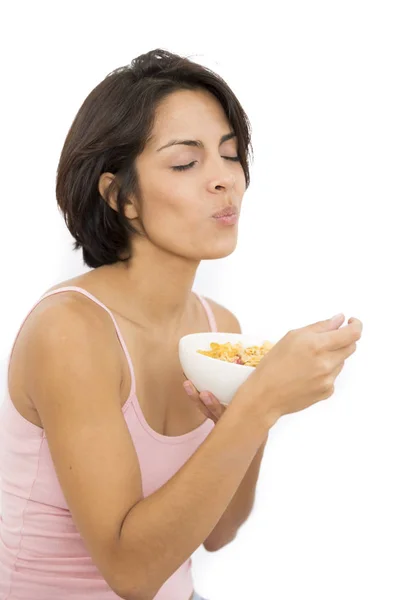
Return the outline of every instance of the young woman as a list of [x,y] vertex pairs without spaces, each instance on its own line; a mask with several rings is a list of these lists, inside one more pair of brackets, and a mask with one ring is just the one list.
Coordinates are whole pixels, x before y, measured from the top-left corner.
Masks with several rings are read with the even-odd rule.
[[225,257],[235,250],[243,195],[249,183],[250,132],[247,116],[229,86],[216,74],[188,59],[157,49],[110,73],[86,98],[69,131],[59,161],[56,189],[58,205],[90,271],[50,288],[38,301],[22,324],[10,354],[7,396],[2,408],[0,470],[3,502],[0,542],[0,600],[110,600],[117,597],[133,600],[185,600],[201,598],[193,591],[190,555],[202,544],[211,552],[230,542],[252,508],[261,457],[271,427],[280,416],[303,409],[333,394],[333,384],[361,334],[362,324],[355,318],[340,330],[344,316],[289,332],[264,358],[224,412],[215,397],[209,408],[182,374],[178,358],[178,340],[188,333],[206,331],[241,331],[237,319],[228,309],[191,291],[200,260]]

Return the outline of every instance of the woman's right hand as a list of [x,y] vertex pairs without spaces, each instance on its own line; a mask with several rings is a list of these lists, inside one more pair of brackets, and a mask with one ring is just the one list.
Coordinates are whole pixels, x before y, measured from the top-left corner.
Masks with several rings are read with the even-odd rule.
[[361,337],[363,325],[360,320],[353,318],[349,319],[349,324],[340,329],[345,317],[340,315],[336,318],[318,322],[289,332],[267,352],[253,372],[237,392],[236,396],[243,397],[246,403],[250,402],[257,407],[257,412],[266,417],[270,427],[283,415],[298,412],[322,400],[329,398],[334,392],[334,381],[343,368],[345,360],[356,351],[356,343]]

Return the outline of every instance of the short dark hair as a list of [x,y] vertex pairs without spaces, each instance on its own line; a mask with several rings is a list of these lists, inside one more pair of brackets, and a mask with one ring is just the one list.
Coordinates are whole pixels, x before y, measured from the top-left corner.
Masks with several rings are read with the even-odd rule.
[[[206,89],[218,99],[223,108],[238,141],[238,155],[245,174],[246,190],[250,182],[249,159],[252,150],[250,121],[234,93],[222,78],[211,70],[186,58],[161,49],[155,49],[132,60],[130,64],[113,70],[89,94],[78,111],[65,139],[57,169],[56,194],[57,202],[69,230],[75,240],[72,249],[77,250],[82,247],[83,263],[93,268],[131,258],[130,251],[130,237],[138,232],[132,227],[123,210],[130,194],[140,195],[135,159],[144,149],[153,127],[156,108],[167,95],[178,90]],[[106,171],[117,175],[107,191],[107,199],[103,199],[98,189],[99,176]],[[114,210],[106,201],[115,191],[118,210]]]

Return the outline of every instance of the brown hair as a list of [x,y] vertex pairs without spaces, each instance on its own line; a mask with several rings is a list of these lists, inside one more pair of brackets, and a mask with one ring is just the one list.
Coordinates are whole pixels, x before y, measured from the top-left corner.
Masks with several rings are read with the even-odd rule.
[[[74,239],[74,251],[82,247],[84,264],[94,268],[130,258],[130,237],[137,232],[126,217],[123,208],[131,194],[141,195],[134,160],[143,151],[151,133],[156,109],[163,98],[177,90],[203,88],[212,93],[220,102],[237,137],[239,159],[244,171],[247,189],[250,182],[248,157],[252,151],[250,122],[234,93],[220,76],[209,69],[186,58],[161,49],[155,49],[132,60],[130,64],[113,70],[90,93],[84,101],[69,130],[62,150],[57,170],[56,187],[57,202],[68,228]],[[102,197],[98,189],[99,176],[106,171],[117,175],[107,191],[107,200],[115,190],[118,212],[110,207]],[[129,253],[124,259],[120,256]]]

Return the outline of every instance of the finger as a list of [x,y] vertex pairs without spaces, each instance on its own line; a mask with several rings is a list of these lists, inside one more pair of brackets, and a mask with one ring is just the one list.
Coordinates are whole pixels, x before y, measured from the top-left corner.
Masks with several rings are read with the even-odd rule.
[[208,392],[200,392],[199,397],[199,401],[204,407],[204,408],[208,413],[210,419],[216,424],[219,419],[219,417],[215,407],[214,403],[209,399]]
[[334,350],[331,354],[332,355],[335,366],[335,367],[343,363],[348,358],[353,354],[354,354],[357,349],[357,345],[356,342],[355,342],[344,348],[342,348],[338,350]]
[[197,390],[191,381],[187,380],[182,384],[185,390],[188,395],[196,405],[199,410],[208,418],[214,420],[214,415],[209,409],[202,401],[199,396],[199,394]]
[[344,367],[345,362],[341,362],[332,372],[332,376],[333,376],[335,380],[340,373]]
[[213,420],[215,424],[217,419],[216,417],[210,410],[200,399],[196,399],[195,402],[197,406],[202,413],[205,417],[212,420]]
[[361,337],[363,326],[362,322],[356,318],[351,318],[351,324],[349,319],[349,324],[340,329],[334,330],[320,334],[320,340],[323,350],[330,350],[332,351],[344,348],[358,341]]
[[225,410],[225,408],[211,392],[200,392],[200,398],[206,405],[209,409],[217,418],[221,417]]

